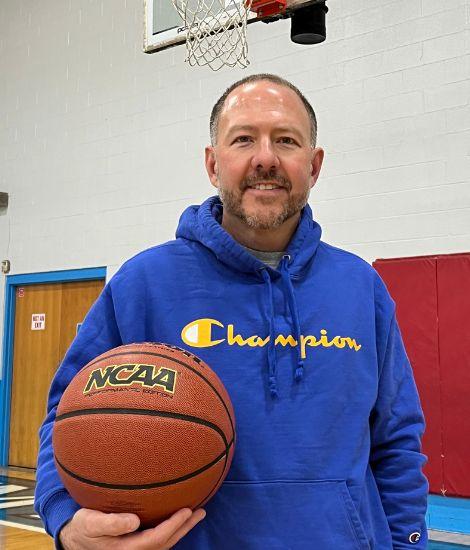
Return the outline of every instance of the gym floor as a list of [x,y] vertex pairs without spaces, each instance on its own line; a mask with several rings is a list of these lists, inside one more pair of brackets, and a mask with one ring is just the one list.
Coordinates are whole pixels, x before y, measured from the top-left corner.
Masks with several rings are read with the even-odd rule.
[[42,524],[33,507],[35,478],[34,471],[26,469],[0,468],[0,549],[5,550],[53,550],[54,546],[52,539],[44,533]]

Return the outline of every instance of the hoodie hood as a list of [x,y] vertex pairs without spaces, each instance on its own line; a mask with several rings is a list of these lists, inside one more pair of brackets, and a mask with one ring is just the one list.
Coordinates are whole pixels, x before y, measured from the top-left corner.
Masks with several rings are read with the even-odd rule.
[[[221,226],[223,208],[219,196],[212,196],[199,206],[191,206],[186,209],[181,216],[175,237],[199,242],[213,252],[217,259],[238,272],[249,273],[259,273],[264,268],[268,269],[274,277],[277,270],[273,270],[252,255],[229,234]],[[299,277],[308,264],[312,261],[321,238],[321,227],[313,220],[311,207],[307,205],[303,208],[298,226],[288,246],[287,251],[289,273],[295,278]]]

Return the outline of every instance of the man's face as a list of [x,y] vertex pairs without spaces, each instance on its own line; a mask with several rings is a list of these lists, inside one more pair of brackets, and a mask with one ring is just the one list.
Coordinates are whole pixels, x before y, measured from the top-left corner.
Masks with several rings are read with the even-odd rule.
[[307,202],[310,191],[317,179],[323,157],[323,150],[311,147],[311,129],[309,117],[303,103],[293,90],[267,81],[258,81],[237,87],[227,98],[219,119],[217,142],[215,146],[206,148],[206,165],[212,184],[217,187],[224,206],[224,215],[240,221],[254,229],[275,229],[294,216],[298,217],[301,210]]

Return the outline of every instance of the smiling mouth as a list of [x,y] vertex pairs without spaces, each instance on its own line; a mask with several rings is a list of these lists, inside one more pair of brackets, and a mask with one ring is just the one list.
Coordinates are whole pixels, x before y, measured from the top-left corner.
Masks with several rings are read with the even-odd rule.
[[276,190],[283,189],[283,187],[281,186],[270,184],[255,184],[257,185],[252,185],[248,187],[248,189],[261,190]]

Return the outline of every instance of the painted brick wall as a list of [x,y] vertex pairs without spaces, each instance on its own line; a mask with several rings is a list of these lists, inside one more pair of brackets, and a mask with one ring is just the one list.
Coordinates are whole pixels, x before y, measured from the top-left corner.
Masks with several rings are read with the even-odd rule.
[[[328,41],[318,46],[298,46],[289,41],[290,22],[251,25],[248,30],[251,64],[248,70],[224,70],[217,72],[185,66],[183,45],[151,55],[142,54],[143,0],[19,0],[0,3],[0,190],[10,192],[9,210],[0,212],[0,257],[11,259],[12,274],[106,265],[111,274],[124,259],[141,249],[171,238],[181,209],[213,193],[203,167],[203,148],[208,140],[208,116],[211,107],[224,88],[237,78],[255,72],[273,72],[293,80],[311,100],[319,118],[319,142],[326,150],[325,169],[310,199],[328,242],[354,251],[366,259],[470,251],[470,0],[329,0]],[[4,279],[0,284],[0,309],[3,313]]]

